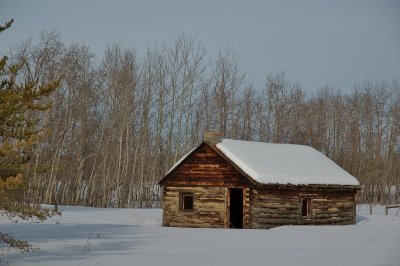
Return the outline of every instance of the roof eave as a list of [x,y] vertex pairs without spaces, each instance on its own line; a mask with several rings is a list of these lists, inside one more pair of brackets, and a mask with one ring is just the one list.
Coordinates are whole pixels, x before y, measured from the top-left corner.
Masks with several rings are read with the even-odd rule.
[[350,185],[330,184],[285,184],[271,183],[269,184],[259,183],[260,186],[267,187],[271,187],[290,188],[301,188],[305,187],[314,188],[327,188],[346,189],[353,189],[360,190],[362,186],[358,185]]

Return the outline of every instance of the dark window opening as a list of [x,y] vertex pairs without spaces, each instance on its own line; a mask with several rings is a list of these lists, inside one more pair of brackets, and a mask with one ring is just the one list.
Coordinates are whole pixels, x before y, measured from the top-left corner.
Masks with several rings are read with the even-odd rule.
[[311,198],[303,198],[302,201],[302,216],[307,217],[305,216],[310,216],[311,214]]
[[194,198],[193,193],[182,193],[180,199],[181,197],[181,209],[184,210],[193,210],[193,208]]
[[230,228],[243,228],[243,189],[241,188],[231,188],[230,191]]

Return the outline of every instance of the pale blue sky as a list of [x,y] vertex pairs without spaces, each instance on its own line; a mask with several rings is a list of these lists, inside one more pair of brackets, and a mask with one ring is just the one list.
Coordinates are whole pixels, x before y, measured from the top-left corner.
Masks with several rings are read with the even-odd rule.
[[352,89],[355,81],[361,81],[370,78],[377,79],[400,80],[400,1],[395,0],[301,1],[234,1],[200,0],[194,1],[176,0],[118,1],[38,0],[34,1],[0,0],[0,24],[11,18],[15,19],[13,27],[0,35],[0,54],[8,53],[10,46],[30,36],[37,38],[42,30],[57,30],[66,42],[82,42],[90,46],[97,55],[101,56],[106,46],[117,41],[127,47],[136,49],[139,55],[143,55],[147,46],[162,43],[170,44],[183,32],[188,35],[196,36],[207,49],[209,58],[214,58],[221,46],[231,45],[240,59],[240,68],[246,72],[249,81],[253,81],[257,88],[263,86],[266,74],[284,70],[292,81],[298,81],[307,91],[312,92],[322,85],[329,84],[344,90]]

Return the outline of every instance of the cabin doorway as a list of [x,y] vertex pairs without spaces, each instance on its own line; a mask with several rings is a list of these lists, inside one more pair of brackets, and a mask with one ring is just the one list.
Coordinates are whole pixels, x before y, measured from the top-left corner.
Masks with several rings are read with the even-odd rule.
[[230,207],[229,212],[230,224],[230,228],[243,228],[243,189],[241,188],[230,188],[229,194],[230,196]]

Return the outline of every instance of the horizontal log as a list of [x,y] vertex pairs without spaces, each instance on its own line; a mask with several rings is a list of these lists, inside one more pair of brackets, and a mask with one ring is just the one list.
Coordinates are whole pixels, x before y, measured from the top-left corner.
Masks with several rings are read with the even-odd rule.
[[301,206],[302,205],[298,202],[294,203],[280,203],[274,202],[276,203],[264,202],[253,202],[253,206],[256,208],[261,208],[276,209],[289,208],[287,209],[300,208]]
[[303,222],[306,224],[336,224],[343,223],[352,224],[354,220],[353,218],[349,217],[333,217],[331,218],[316,219],[306,220]]
[[319,219],[317,218],[321,218],[338,217],[345,217],[354,218],[354,212],[341,212],[336,214],[322,213],[316,213],[314,214],[314,218]]
[[252,215],[253,220],[266,219],[275,218],[279,219],[280,218],[297,219],[301,216],[298,214],[287,214],[283,215],[279,214],[265,213],[256,213]]
[[258,219],[252,223],[255,224],[259,227],[261,226],[265,227],[269,227],[279,225],[303,225],[324,224],[351,224],[353,223],[353,219],[345,217],[343,218],[336,218],[314,219],[282,219],[274,218],[262,219]]
[[283,209],[275,208],[268,208],[252,207],[251,209],[251,213],[273,213],[282,214],[299,213],[300,211],[300,209],[298,208],[281,208]]
[[329,214],[340,213],[354,213],[354,212],[353,208],[345,208],[337,209],[337,211],[328,210],[330,209],[328,208],[313,208],[313,212],[316,213],[325,213]]
[[220,218],[222,217],[217,215],[206,216],[197,214],[194,216],[171,216],[169,217],[171,222],[186,222],[197,223],[202,221],[205,222],[219,223],[223,221],[224,220]]
[[282,225],[291,224],[299,224],[301,219],[295,218],[267,218],[261,219],[263,218],[258,218],[256,221],[256,223],[261,224],[278,224]]

